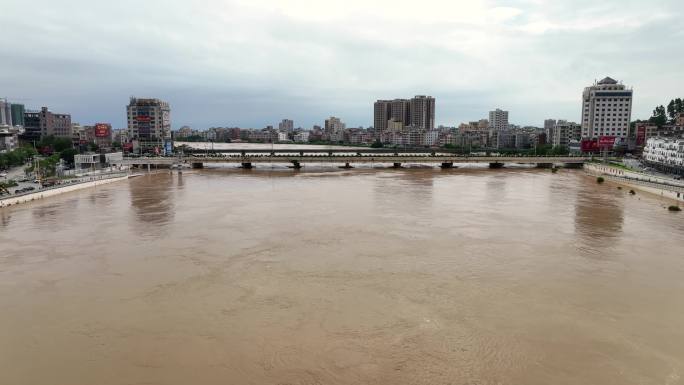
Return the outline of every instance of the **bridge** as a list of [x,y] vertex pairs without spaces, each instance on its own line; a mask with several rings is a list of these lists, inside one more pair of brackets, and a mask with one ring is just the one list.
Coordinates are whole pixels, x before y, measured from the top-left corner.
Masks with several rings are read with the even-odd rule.
[[353,164],[390,164],[397,169],[406,163],[415,164],[438,164],[443,168],[452,168],[455,164],[476,163],[487,163],[492,168],[499,168],[507,164],[533,164],[539,167],[551,167],[556,164],[562,164],[568,167],[579,167],[592,158],[583,156],[479,156],[458,154],[446,152],[423,150],[404,152],[398,152],[386,149],[376,150],[265,150],[239,149],[237,150],[195,151],[176,156],[158,157],[126,157],[122,160],[114,161],[114,165],[141,167],[175,167],[185,165],[189,165],[195,168],[202,168],[204,164],[221,163],[238,164],[244,168],[249,169],[258,164],[273,163],[279,163],[290,164],[292,168],[297,169],[308,163],[325,164],[339,164],[341,168],[353,168]]

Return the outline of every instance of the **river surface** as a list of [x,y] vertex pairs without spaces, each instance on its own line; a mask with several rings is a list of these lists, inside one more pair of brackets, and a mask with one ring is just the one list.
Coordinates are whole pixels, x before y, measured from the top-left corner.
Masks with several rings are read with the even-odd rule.
[[684,216],[664,209],[670,202],[638,192],[634,197],[610,183],[600,185],[580,170],[488,170],[470,169],[348,170],[327,169],[302,171],[261,169],[248,171],[226,168],[150,175],[0,210],[0,384],[17,385],[169,384],[419,384],[442,385],[511,384],[684,384]]

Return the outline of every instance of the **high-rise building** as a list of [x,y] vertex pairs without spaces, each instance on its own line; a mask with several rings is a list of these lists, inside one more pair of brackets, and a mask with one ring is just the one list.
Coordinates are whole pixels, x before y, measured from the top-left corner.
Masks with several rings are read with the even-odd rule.
[[13,125],[12,118],[11,104],[5,100],[0,100],[0,125],[4,125],[11,126]]
[[294,124],[293,120],[287,119],[283,119],[279,124],[279,131],[290,132],[294,131]]
[[12,103],[11,106],[12,121],[12,125],[17,126],[24,126],[24,120],[25,106],[22,104],[16,104]]
[[374,104],[374,129],[377,131],[382,131],[386,130],[388,126],[388,122],[391,117],[391,101],[387,100],[377,100]]
[[25,140],[30,141],[39,140],[44,137],[49,136],[54,136],[64,138],[72,139],[72,131],[71,116],[68,114],[59,114],[49,111],[47,107],[42,107],[40,111],[27,111],[24,115],[24,124],[25,132],[21,137]]
[[434,129],[435,107],[435,99],[430,96],[419,95],[411,99],[377,100],[374,104],[374,126],[375,130],[381,132],[387,130],[391,125],[395,130],[397,126],[406,127],[410,126],[416,129],[425,130],[429,130]]
[[509,112],[497,108],[496,110],[489,112],[489,126],[490,130],[499,131],[508,130],[509,126],[508,117],[509,119]]
[[325,120],[325,133],[339,133],[345,129],[346,125],[342,122],[340,118],[335,117],[331,117]]
[[423,130],[430,130],[434,129],[435,109],[435,98],[423,95],[418,95],[411,99],[410,104],[410,113],[411,125],[415,128]]
[[602,136],[611,136],[623,138],[629,135],[631,116],[633,90],[613,79],[608,76],[593,85],[585,88],[583,93],[582,102],[582,121],[581,125],[583,138],[596,138]]
[[144,151],[154,148],[163,148],[165,141],[171,140],[170,107],[168,103],[159,99],[141,98],[131,97],[129,105],[127,107],[127,118],[129,134],[129,138],[139,141],[140,148]]

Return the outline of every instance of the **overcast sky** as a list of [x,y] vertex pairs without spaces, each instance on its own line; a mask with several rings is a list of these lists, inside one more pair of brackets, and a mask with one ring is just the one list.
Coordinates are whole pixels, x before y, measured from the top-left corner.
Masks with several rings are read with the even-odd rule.
[[510,111],[511,123],[540,126],[549,117],[580,121],[580,92],[597,79],[610,76],[635,88],[634,118],[647,118],[654,106],[684,95],[684,13],[681,0],[512,0],[423,0],[419,1],[373,0],[240,0],[166,1],[22,0],[3,0],[0,12],[2,47],[0,58],[0,95],[33,108],[48,106],[55,112],[71,112],[73,121],[87,124],[102,121],[125,127],[125,107],[130,96],[163,98],[172,104],[172,127],[206,128],[212,126],[264,127],[285,118],[295,119],[295,126],[310,127],[331,115],[341,117],[349,126],[372,125],[372,103],[377,99],[408,97],[421,93],[436,97],[436,124],[453,125],[486,117],[489,110],[499,107]]

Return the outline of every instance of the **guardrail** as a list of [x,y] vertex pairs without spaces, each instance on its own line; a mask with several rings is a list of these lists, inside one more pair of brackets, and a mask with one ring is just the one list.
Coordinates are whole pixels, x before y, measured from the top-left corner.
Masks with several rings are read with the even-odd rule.
[[627,183],[649,187],[667,190],[679,193],[684,193],[684,187],[676,185],[665,183],[652,182],[641,180],[641,179],[624,176],[616,176],[605,174],[601,175],[610,180],[621,181]]

